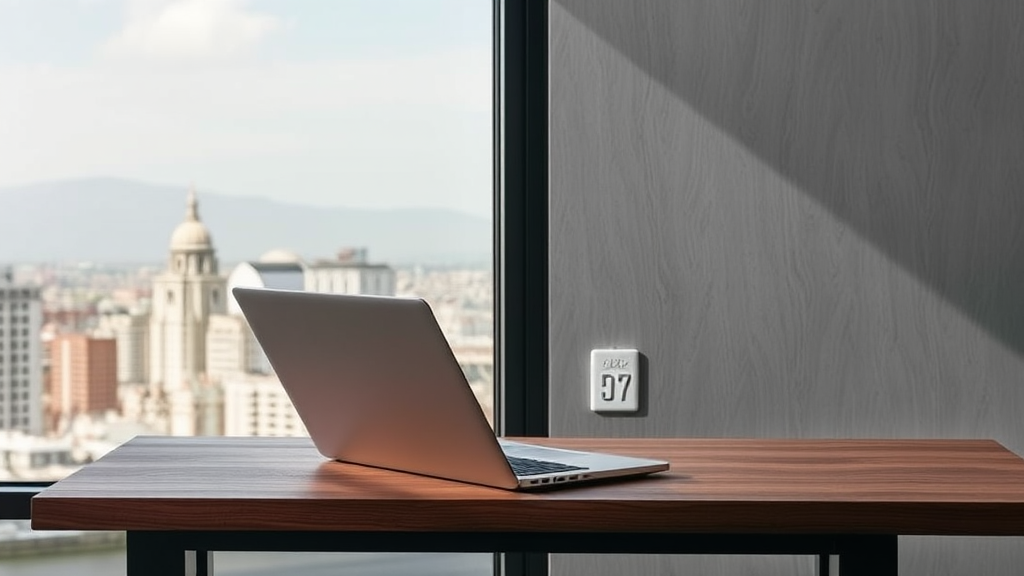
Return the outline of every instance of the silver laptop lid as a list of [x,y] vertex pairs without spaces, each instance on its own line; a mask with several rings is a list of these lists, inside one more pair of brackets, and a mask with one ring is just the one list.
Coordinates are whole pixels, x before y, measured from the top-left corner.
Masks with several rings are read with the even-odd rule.
[[319,452],[327,458],[505,488],[515,488],[518,483],[495,437],[427,303],[420,299],[315,293],[235,287],[232,292]]

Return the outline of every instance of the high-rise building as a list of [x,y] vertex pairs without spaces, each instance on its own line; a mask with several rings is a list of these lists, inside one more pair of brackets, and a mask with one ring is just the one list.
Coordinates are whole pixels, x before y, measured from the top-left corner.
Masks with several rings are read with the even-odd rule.
[[42,388],[41,343],[42,308],[39,287],[14,284],[10,271],[3,271],[0,277],[0,431],[17,431],[38,435],[42,430]]
[[118,408],[117,385],[117,342],[112,338],[97,338],[82,334],[57,334],[50,344],[50,376],[47,411],[55,425],[55,432],[63,432],[75,416],[104,413]]

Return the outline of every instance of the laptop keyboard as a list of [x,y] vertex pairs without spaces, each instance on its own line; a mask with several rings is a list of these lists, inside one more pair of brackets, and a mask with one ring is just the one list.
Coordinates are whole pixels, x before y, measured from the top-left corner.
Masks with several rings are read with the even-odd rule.
[[585,470],[586,468],[555,462],[510,456],[506,456],[513,470],[517,476],[527,476],[578,470]]

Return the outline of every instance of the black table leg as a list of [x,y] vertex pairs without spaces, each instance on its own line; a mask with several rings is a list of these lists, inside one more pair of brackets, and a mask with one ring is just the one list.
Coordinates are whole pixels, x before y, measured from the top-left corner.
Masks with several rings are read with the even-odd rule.
[[191,576],[186,574],[186,555],[185,551],[163,541],[161,532],[143,531],[127,531],[127,576]]
[[894,535],[873,535],[871,536],[846,536],[841,539],[839,545],[839,575],[844,576],[898,576],[898,537]]
[[548,576],[548,553],[516,553],[500,553],[495,555],[499,559],[496,574],[502,576]]

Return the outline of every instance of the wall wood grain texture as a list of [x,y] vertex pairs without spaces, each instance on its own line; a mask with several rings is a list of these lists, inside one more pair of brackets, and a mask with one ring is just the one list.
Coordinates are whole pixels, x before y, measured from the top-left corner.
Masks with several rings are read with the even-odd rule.
[[[993,438],[1024,455],[1024,3],[1008,0],[976,3],[911,0],[552,0],[550,8],[551,434],[557,436],[918,437]],[[1011,574],[1024,565],[1024,538],[982,539],[901,537],[901,573],[916,575]],[[554,556],[551,574],[673,573],[680,574],[814,574],[810,558],[655,558]],[[590,349],[609,346],[636,347],[645,355],[646,391],[640,416],[612,417],[589,413],[586,386]]]

